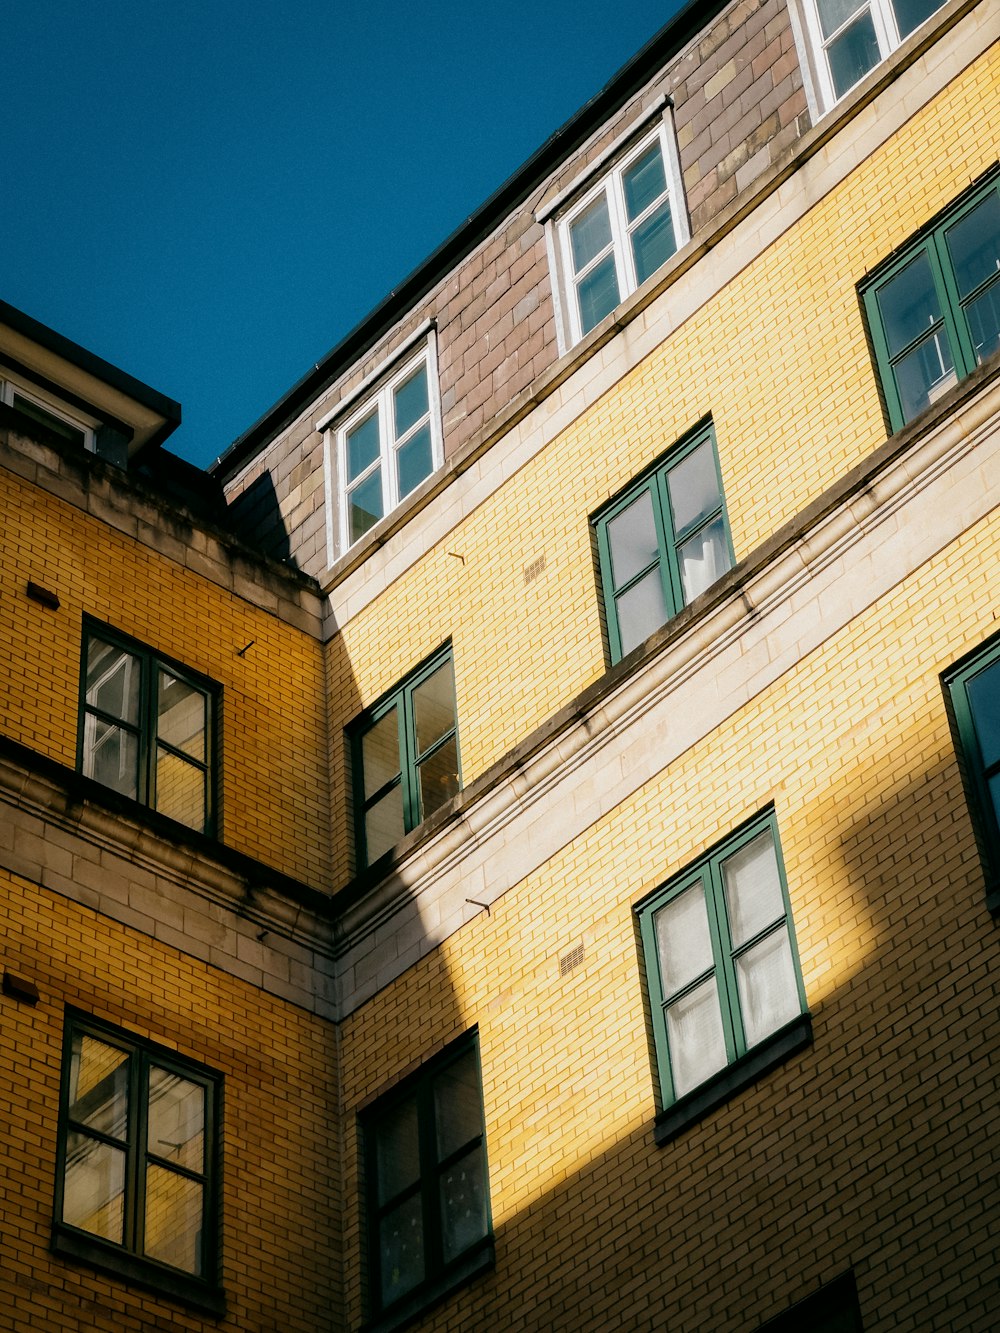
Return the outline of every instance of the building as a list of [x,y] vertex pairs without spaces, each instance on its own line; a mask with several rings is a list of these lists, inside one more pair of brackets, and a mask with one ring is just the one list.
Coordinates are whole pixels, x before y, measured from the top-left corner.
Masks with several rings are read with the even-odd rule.
[[4,1227],[0,1323],[12,1330],[709,1330],[992,1330],[1000,1321],[994,1261],[1000,652],[994,571],[1000,551],[1000,14],[990,0],[696,1],[666,27],[413,275],[202,475],[164,450],[178,406],[9,307],[0,308],[1,617],[10,664],[0,684],[0,880],[3,884]]

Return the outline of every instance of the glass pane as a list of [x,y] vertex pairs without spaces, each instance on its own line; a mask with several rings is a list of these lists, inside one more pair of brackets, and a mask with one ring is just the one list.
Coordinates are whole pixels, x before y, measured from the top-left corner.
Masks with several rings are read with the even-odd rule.
[[829,37],[840,28],[852,17],[860,11],[868,12],[868,0],[817,0],[817,6],[822,34],[824,39]]
[[656,912],[655,926],[664,998],[668,998],[714,965],[703,885],[698,882]]
[[204,1170],[205,1091],[202,1086],[154,1065],[149,1072],[147,1148],[151,1154],[178,1164],[195,1173]]
[[659,559],[659,543],[655,524],[651,494],[647,489],[607,524],[607,529],[614,587],[619,588],[635,575]]
[[371,475],[349,492],[348,509],[349,540],[353,544],[383,516],[383,506],[381,468],[379,467]]
[[866,11],[827,47],[827,53],[835,94],[839,99],[879,62],[880,56],[877,38],[870,13]]
[[346,435],[347,447],[347,478],[349,482],[358,477],[379,456],[379,428],[377,411],[373,411],[370,415],[357,425],[348,430]]
[[423,1244],[421,1198],[417,1195],[403,1203],[382,1220],[379,1230],[382,1305],[386,1306],[406,1293],[423,1280],[424,1272],[424,1249]]
[[418,766],[421,804],[421,818],[426,818],[460,790],[456,739],[452,737]]
[[123,1205],[125,1170],[125,1151],[97,1141],[75,1132],[70,1132],[67,1137],[67,1147],[62,1214],[62,1220],[66,1223],[118,1244],[123,1243]]
[[1000,823],[1000,774],[995,774],[987,783],[995,816]]
[[158,714],[157,735],[163,741],[202,762],[206,759],[207,698],[204,694],[161,669],[158,674]]
[[667,485],[675,534],[680,535],[687,529],[720,508],[721,498],[712,445],[706,441],[668,471]]
[[455,727],[455,708],[453,662],[450,657],[413,691],[413,703],[415,723],[417,756],[421,755],[446,733]]
[[1000,280],[992,284],[977,298],[965,308],[977,364],[981,363],[1000,347]]
[[966,297],[987,279],[1000,271],[1000,194],[993,192],[972,210],[946,231],[946,241],[953,265],[960,296]]
[[785,915],[785,910],[772,833],[766,831],[723,861],[722,868],[728,917],[733,944],[736,948]]
[[133,799],[138,799],[138,741],[135,735],[88,714],[85,719],[84,736],[83,773],[87,776]]
[[433,461],[430,423],[426,423],[397,451],[397,461],[399,492],[400,499],[405,497],[433,472]]
[[26,416],[44,426],[66,441],[82,446],[86,445],[86,435],[84,431],[47,410],[32,400],[14,391],[12,395],[12,406]]
[[627,215],[630,222],[635,220],[658,198],[667,190],[662,152],[659,143],[654,143],[622,174]]
[[421,365],[413,374],[397,387],[393,394],[395,427],[394,437],[398,442],[428,411],[428,394],[426,365]]
[[86,700],[88,704],[117,719],[136,725],[138,720],[140,677],[140,663],[138,658],[122,649],[90,636],[88,647],[86,687]]
[[720,516],[684,542],[678,549],[678,556],[685,604],[689,602],[719,579],[731,567],[723,520]]
[[400,775],[398,711],[395,707],[372,726],[361,738],[362,764],[365,800],[369,798],[389,781]]
[[612,236],[607,196],[603,193],[570,224],[570,234],[574,271],[577,274],[611,244]]
[[411,1099],[402,1102],[379,1118],[374,1130],[377,1180],[377,1196],[379,1204],[383,1204],[417,1182],[420,1175],[417,1110],[415,1100]]
[[397,786],[391,790],[366,813],[365,820],[366,849],[368,863],[372,862],[398,842],[405,832],[403,815],[402,786]]
[[204,770],[163,749],[158,749],[156,765],[156,784],[155,807],[160,813],[198,831],[204,831],[206,823],[206,774]]
[[482,1148],[477,1148],[449,1168],[441,1177],[440,1194],[443,1259],[447,1263],[484,1237],[487,1229]]
[[901,41],[941,7],[943,0],[893,0],[893,7],[895,11]]
[[470,1050],[440,1073],[434,1081],[434,1098],[438,1161],[444,1159],[482,1134],[482,1115],[477,1062],[474,1051]]
[[929,404],[937,399],[957,382],[948,339],[942,330],[933,332],[897,362],[894,368],[897,386],[905,420],[909,420]]
[[666,1010],[666,1018],[671,1069],[675,1096],[680,1097],[726,1065],[727,1057],[715,978],[712,977]]
[[632,231],[631,240],[637,283],[641,283],[663,265],[676,249],[671,211],[668,200]]
[[69,1098],[69,1116],[71,1120],[91,1127],[106,1135],[122,1140],[127,1137],[128,1105],[128,1054],[86,1034],[75,1032],[72,1041]]
[[583,333],[588,332],[619,304],[619,289],[613,254],[609,254],[606,258],[596,265],[578,284],[578,297],[580,306],[581,328]]
[[740,1004],[747,1046],[751,1047],[797,1016],[800,1011],[795,975],[787,929],[782,927],[735,960]]
[[616,606],[621,652],[623,656],[647,638],[668,619],[668,610],[660,570],[658,566],[617,599]]
[[150,1164],[147,1168],[146,1179],[144,1253],[149,1257],[192,1274],[201,1274],[203,1186],[170,1170]]
[[934,287],[929,259],[926,252],[922,252],[899,273],[878,289],[877,298],[890,355],[894,356],[941,320],[941,307]]
[[1000,662],[975,675],[968,683],[967,689],[969,704],[984,766],[989,767],[1000,759]]

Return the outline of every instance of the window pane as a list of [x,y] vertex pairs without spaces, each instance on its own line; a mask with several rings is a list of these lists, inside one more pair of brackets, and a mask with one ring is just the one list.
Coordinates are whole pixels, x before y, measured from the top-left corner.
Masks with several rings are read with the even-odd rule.
[[86,435],[84,431],[51,412],[32,400],[14,391],[12,395],[12,406],[31,419],[44,426],[68,442],[82,446],[86,445]]
[[445,1068],[434,1081],[434,1103],[438,1161],[443,1160],[482,1134],[482,1112],[477,1064],[474,1052],[470,1050]]
[[433,472],[433,463],[431,430],[429,422],[423,426],[408,440],[399,449],[396,456],[398,473],[399,498],[403,499]]
[[204,1170],[205,1092],[203,1087],[157,1066],[152,1066],[149,1073],[147,1147],[151,1154],[178,1164],[195,1173]]
[[377,411],[373,411],[365,420],[348,430],[346,435],[347,449],[347,480],[351,481],[358,477],[379,456],[379,428]]
[[402,790],[401,786],[397,786],[391,790],[366,813],[365,826],[367,861],[371,863],[399,841],[404,833]]
[[440,1195],[443,1261],[447,1263],[484,1237],[486,1233],[486,1208],[482,1149],[478,1147],[441,1174]]
[[787,929],[782,927],[735,960],[741,1011],[747,1045],[751,1047],[797,1016],[800,1011],[795,975]]
[[85,775],[133,799],[138,799],[138,741],[136,735],[87,714],[84,725],[83,771]]
[[400,775],[399,732],[398,712],[396,707],[378,721],[361,738],[364,795],[366,800],[391,780]]
[[115,718],[135,725],[138,721],[140,674],[140,662],[134,655],[91,636],[88,641],[86,689],[86,703]]
[[401,1102],[381,1117],[375,1128],[375,1145],[378,1203],[383,1204],[417,1182],[420,1175],[417,1111],[416,1101],[412,1099]]
[[206,757],[206,720],[207,700],[204,694],[161,669],[158,673],[158,711],[157,734],[160,739],[203,763]]
[[396,389],[393,394],[395,427],[394,437],[398,442],[428,411],[428,394],[426,365],[422,365]]
[[721,499],[717,472],[711,443],[706,441],[668,471],[667,478],[668,493],[675,534],[679,536],[719,508]]
[[144,1253],[151,1258],[196,1275],[201,1273],[203,1186],[170,1170],[151,1164],[147,1167],[146,1179]]
[[421,805],[421,818],[426,818],[460,790],[456,739],[452,737],[429,757],[421,762],[418,768]]
[[128,1103],[128,1054],[115,1047],[76,1031],[72,1040],[69,1097],[69,1116],[71,1120],[87,1125],[106,1135],[122,1140],[127,1137]]
[[678,556],[685,604],[689,602],[717,581],[731,566],[723,521],[721,516],[682,543],[678,550]]
[[1000,280],[992,284],[974,301],[966,307],[966,315],[973,344],[977,365],[981,363],[1000,347]]
[[823,38],[828,38],[858,12],[868,12],[868,0],[817,0],[817,6]]
[[984,766],[989,767],[1000,759],[1000,663],[996,663],[975,675],[968,683],[967,689],[970,708]]
[[381,1274],[381,1299],[384,1307],[402,1296],[424,1279],[424,1256],[421,1199],[418,1195],[403,1203],[382,1220],[379,1230],[379,1239]]
[[163,749],[158,749],[156,764],[156,784],[155,807],[160,813],[198,831],[204,831],[206,824],[206,774],[204,770]]
[[583,333],[588,332],[619,304],[619,290],[613,253],[596,265],[578,284],[578,297],[580,306],[581,328]]
[[671,211],[668,200],[642,222],[632,233],[631,240],[636,272],[636,281],[640,284],[663,265],[676,249]]
[[630,222],[635,220],[658,198],[666,191],[666,182],[662,152],[659,143],[654,143],[622,175],[627,215]]
[[737,852],[725,859],[722,864],[727,912],[733,944],[736,948],[785,915],[785,909],[772,834],[768,831],[761,834]]
[[713,966],[713,957],[704,890],[699,882],[668,903],[655,914],[655,926],[660,963],[663,993],[666,999]]
[[1000,193],[993,192],[972,210],[946,231],[945,237],[953,265],[960,296],[966,297],[986,280],[1000,271]]
[[940,321],[941,309],[933,283],[930,261],[925,251],[921,252],[900,272],[878,289],[877,298],[890,355],[894,356]]
[[727,1057],[715,978],[712,977],[666,1010],[666,1017],[671,1068],[675,1096],[680,1097],[726,1065]]
[[381,468],[379,467],[373,473],[350,492],[348,499],[348,515],[349,539],[352,544],[362,536],[382,517],[383,511]]
[[645,489],[636,499],[607,524],[614,587],[619,588],[637,574],[659,559],[659,545],[650,490]]
[[574,269],[577,274],[611,244],[612,236],[610,219],[606,194],[602,194],[582,212],[569,226]]
[[995,774],[987,783],[993,807],[995,817],[1000,823],[1000,774]]
[[660,570],[658,566],[616,600],[616,606],[621,652],[623,656],[647,638],[668,619],[668,610]]
[[125,1151],[70,1131],[67,1137],[67,1145],[62,1214],[62,1220],[66,1223],[118,1244],[123,1244],[123,1202],[125,1171]]
[[446,733],[455,727],[455,708],[453,663],[450,657],[413,691],[413,706],[415,722],[417,756],[421,755]]
[[937,399],[957,382],[948,340],[943,332],[936,330],[898,361],[894,369],[896,381],[905,420],[909,420],[929,404]]
[[904,38],[940,8],[944,0],[893,0],[893,7],[895,11],[901,41]]
[[827,53],[835,94],[839,99],[879,62],[880,56],[877,38],[870,14],[866,12],[828,46]]

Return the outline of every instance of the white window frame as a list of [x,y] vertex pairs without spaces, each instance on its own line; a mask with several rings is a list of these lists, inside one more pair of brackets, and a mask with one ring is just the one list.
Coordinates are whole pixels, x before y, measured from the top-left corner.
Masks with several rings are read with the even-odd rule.
[[[377,468],[381,468],[383,512],[381,522],[408,497],[399,495],[396,456],[400,448],[427,423],[430,427],[432,464],[429,477],[443,466],[443,442],[438,375],[436,339],[424,326],[390,359],[369,376],[318,425],[325,435],[328,494],[328,562],[332,564],[352,548],[349,530],[347,447],[347,434],[374,411],[378,415],[379,455],[350,485],[353,490]],[[399,440],[394,437],[393,395],[396,388],[422,367],[426,367],[428,410]]]
[[[690,235],[672,119],[669,104],[652,128],[615,153],[612,166],[593,178],[606,159],[602,159],[587,172],[586,180],[571,188],[573,202],[555,218],[555,245],[561,302],[564,313],[564,351],[584,338],[572,253],[570,230],[572,223],[603,194],[607,196],[612,235],[610,251],[614,256],[620,306],[639,288],[630,241],[631,235],[662,202],[662,195],[632,222],[628,220],[625,204],[623,177],[628,168],[656,142],[660,146],[675,242],[675,254],[687,243]],[[584,271],[585,273],[609,254],[606,248]]]
[[[806,64],[817,91],[819,115],[826,114],[845,98],[874,70],[884,63],[901,44],[933,19],[947,0],[941,0],[936,11],[903,39],[900,34],[891,0],[857,0],[856,8],[848,19],[830,38],[824,39],[819,17],[817,0],[800,0],[808,58]],[[867,9],[870,13],[879,51],[879,59],[856,83],[839,95],[835,91],[826,48],[857,19],[860,13]],[[794,19],[797,7],[791,6]],[[793,28],[798,30],[799,24],[793,23]]]
[[12,407],[15,394],[36,404],[39,408],[83,433],[85,449],[91,452],[96,451],[96,430],[100,424],[97,419],[69,407],[59,399],[36,385],[5,370],[0,368],[0,401]]

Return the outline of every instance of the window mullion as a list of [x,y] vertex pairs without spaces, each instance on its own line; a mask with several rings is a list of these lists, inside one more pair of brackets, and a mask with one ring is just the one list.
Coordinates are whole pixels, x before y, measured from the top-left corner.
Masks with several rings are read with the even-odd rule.
[[440,1193],[440,1167],[437,1157],[436,1126],[433,1085],[432,1078],[424,1077],[418,1095],[418,1135],[422,1192],[422,1209],[424,1232],[424,1263],[425,1275],[440,1272],[443,1265],[443,1252],[438,1201]]
[[657,530],[661,554],[661,572],[668,609],[671,615],[676,614],[684,605],[684,596],[680,573],[680,563],[678,551],[680,540],[674,529],[669,495],[668,480],[670,469],[665,469],[658,474],[653,492],[654,504],[654,520]]
[[631,239],[624,199],[623,166],[616,171],[609,182],[608,195],[615,253],[616,269],[619,281],[620,302],[625,300],[637,287],[634,261],[632,255]]
[[[932,276],[937,294],[943,310],[943,321],[952,343],[956,372],[959,378],[972,372],[977,364],[966,313],[954,274],[945,234],[945,227],[940,227],[931,237],[927,249],[931,264]],[[957,219],[951,217],[947,225],[952,226]]]
[[145,1085],[147,1078],[145,1057],[138,1052],[133,1052],[129,1058],[129,1104],[128,1108],[124,1221],[125,1247],[133,1253],[144,1254],[145,1163],[144,1152],[146,1129]]
[[736,975],[733,960],[733,951],[726,910],[721,856],[712,858],[705,871],[704,881],[713,954],[715,959],[717,983],[728,1061],[732,1062],[746,1052],[746,1042],[739,1008]]
[[400,766],[403,795],[404,830],[408,832],[420,823],[419,776],[416,760],[416,728],[413,697],[417,682],[406,687],[399,698],[398,708],[400,759]]
[[379,434],[379,455],[382,466],[383,514],[388,514],[398,503],[398,483],[395,473],[395,451],[393,445],[391,403],[391,386],[385,386],[377,395],[377,411]]

